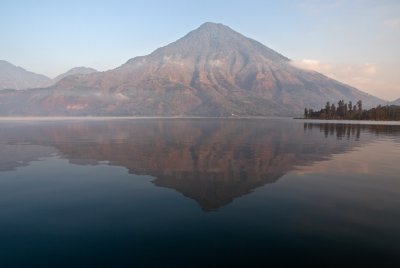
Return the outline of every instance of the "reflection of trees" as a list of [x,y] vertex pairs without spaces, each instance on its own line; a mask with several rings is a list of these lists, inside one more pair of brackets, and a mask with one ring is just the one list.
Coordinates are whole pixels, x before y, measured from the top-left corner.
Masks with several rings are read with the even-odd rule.
[[394,136],[400,132],[400,125],[375,125],[353,124],[345,124],[341,123],[337,124],[331,123],[311,123],[308,122],[304,123],[304,129],[309,130],[315,128],[319,129],[320,131],[324,133],[325,137],[332,136],[336,136],[337,139],[348,138],[346,139],[354,138],[358,140],[360,139],[361,132],[365,132],[371,134],[373,134],[377,136],[382,135]]
[[[222,206],[264,184],[274,182],[287,172],[299,165],[304,165],[327,158],[332,154],[341,153],[368,140],[369,136],[362,133],[391,133],[400,127],[363,126],[307,123],[303,125],[297,122],[280,120],[199,120],[121,120],[96,122],[92,121],[82,122],[56,122],[52,123],[40,122],[27,125],[0,128],[0,144],[16,145],[22,143],[49,147],[74,164],[95,164],[106,160],[110,165],[125,166],[131,173],[155,176],[153,183],[158,186],[172,188],[195,200],[206,210],[213,210]],[[41,155],[44,150],[37,150],[37,156],[32,155],[32,160],[49,154]],[[336,140],[343,137],[349,137],[349,139]],[[17,160],[14,165],[19,165]]]

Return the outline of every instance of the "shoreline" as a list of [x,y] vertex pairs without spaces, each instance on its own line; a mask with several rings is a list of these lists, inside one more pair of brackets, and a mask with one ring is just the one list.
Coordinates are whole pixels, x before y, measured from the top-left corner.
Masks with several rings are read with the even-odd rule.
[[336,119],[323,119],[303,118],[293,118],[293,120],[301,121],[299,120],[301,120],[308,123],[315,123],[336,124],[349,124],[368,125],[400,125],[400,121],[395,121],[375,120],[366,120]]
[[0,116],[0,122],[3,121],[45,121],[80,120],[96,121],[97,120],[130,120],[153,119],[234,119],[292,119],[292,117],[267,116],[234,116],[218,117],[196,116],[164,116],[166,117],[158,116]]
[[200,119],[223,120],[292,120],[300,122],[311,123],[340,124],[348,124],[371,125],[400,125],[400,121],[359,120],[325,119],[318,119],[294,117],[265,116],[235,116],[217,117],[195,116],[171,116],[167,117],[155,116],[107,116],[44,116],[40,117],[32,116],[7,116],[1,117],[0,115],[0,123],[5,122],[23,122],[46,121],[96,121],[119,120],[163,120],[186,119],[191,119],[196,120]]

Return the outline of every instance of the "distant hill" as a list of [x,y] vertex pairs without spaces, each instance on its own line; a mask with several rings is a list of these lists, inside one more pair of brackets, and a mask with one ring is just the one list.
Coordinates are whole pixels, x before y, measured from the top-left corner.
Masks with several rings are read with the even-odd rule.
[[134,58],[117,68],[106,72],[92,73],[84,75],[66,77],[52,87],[21,92],[22,91],[0,92],[0,113],[4,115],[124,115],[147,116],[243,116],[302,115],[305,107],[318,109],[328,101],[334,102],[339,99],[355,101],[362,100],[365,108],[376,106],[384,101],[316,72],[299,69],[286,57],[256,41],[241,35],[225,25],[213,23],[206,23],[182,38],[164,47],[158,49],[149,55]]
[[389,102],[389,105],[395,105],[400,106],[400,98],[397,99],[391,102]]
[[49,86],[52,84],[52,80],[46,76],[34,73],[26,70],[20,67],[14,65],[4,60],[0,60],[0,89],[15,89],[19,90],[22,89],[42,87]]
[[68,76],[73,75],[89,74],[98,72],[98,71],[92,68],[84,67],[75,67],[62,74],[59,75],[53,79],[53,82],[54,84],[58,82],[64,78]]
[[21,67],[18,67],[4,60],[0,60],[0,90],[5,89],[9,89],[22,90],[27,89],[48,87],[55,84],[64,78],[71,75],[77,75],[94,73],[99,71],[92,68],[84,67],[76,67],[71,69],[64,73],[57,76],[56,78],[52,79],[46,76],[28,71]]

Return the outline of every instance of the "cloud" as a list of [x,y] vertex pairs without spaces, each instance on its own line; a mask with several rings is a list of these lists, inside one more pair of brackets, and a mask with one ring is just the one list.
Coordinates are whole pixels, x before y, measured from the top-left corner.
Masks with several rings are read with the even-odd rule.
[[378,71],[378,68],[376,64],[369,63],[365,63],[363,64],[353,65],[339,66],[335,66],[333,67],[334,71],[333,72],[337,74],[335,75],[339,78],[352,84],[364,86],[371,82],[375,77]]
[[331,78],[350,85],[373,95],[388,99],[394,99],[400,92],[392,85],[396,84],[393,79],[387,78],[388,70],[384,70],[374,63],[352,64],[338,64],[323,62],[317,59],[303,59],[301,60],[297,60],[292,62],[293,65],[299,68],[319,72]]
[[324,74],[332,78],[361,88],[369,83],[374,79],[378,72],[378,66],[372,63],[368,63],[353,65],[344,65],[328,63],[325,63],[315,59],[303,59],[298,61],[294,61],[292,64],[299,68],[316,71]]
[[377,66],[376,64],[366,63],[361,66],[361,71],[366,74],[371,75],[375,75],[377,72],[378,71]]
[[331,70],[332,70],[332,66],[330,64],[322,63],[321,61],[314,59],[304,59],[297,61],[293,61],[292,64],[297,67],[302,69],[311,70],[324,73],[324,74],[328,75]]

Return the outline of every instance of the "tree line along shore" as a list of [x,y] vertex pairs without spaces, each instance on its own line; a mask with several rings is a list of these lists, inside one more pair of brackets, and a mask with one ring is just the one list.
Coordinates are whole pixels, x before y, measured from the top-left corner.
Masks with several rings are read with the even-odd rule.
[[380,105],[374,108],[367,110],[363,108],[361,99],[354,104],[350,100],[347,104],[344,100],[339,100],[337,104],[326,102],[326,106],[318,111],[307,108],[304,109],[304,119],[316,119],[339,120],[366,120],[389,121],[396,121],[400,120],[400,106],[392,105],[388,105],[384,106]]

